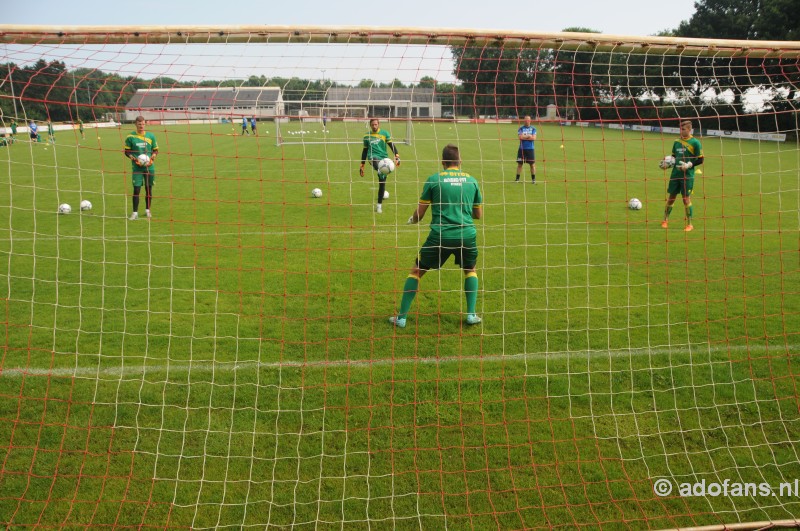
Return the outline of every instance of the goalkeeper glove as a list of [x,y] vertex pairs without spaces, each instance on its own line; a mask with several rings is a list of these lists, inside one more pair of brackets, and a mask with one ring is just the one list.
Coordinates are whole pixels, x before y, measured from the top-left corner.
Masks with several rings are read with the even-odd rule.
[[678,164],[678,169],[683,171],[687,171],[693,167],[693,163],[691,162],[686,162],[682,161],[682,162]]

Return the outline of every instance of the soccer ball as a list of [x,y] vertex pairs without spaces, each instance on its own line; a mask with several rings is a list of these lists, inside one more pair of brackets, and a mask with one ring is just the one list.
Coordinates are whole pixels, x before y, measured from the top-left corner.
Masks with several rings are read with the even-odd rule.
[[640,200],[636,198],[631,198],[628,203],[629,209],[634,210],[639,210],[642,208],[642,204]]
[[384,199],[389,199],[390,195],[388,191],[384,191],[383,198]]
[[395,170],[395,165],[393,161],[389,158],[385,158],[379,161],[377,169],[379,173],[383,175],[387,175],[391,173]]
[[80,203],[80,209],[83,211],[87,211],[92,209],[92,203],[88,200],[82,200]]
[[321,197],[322,195],[322,190],[318,188],[314,188],[311,192],[312,197],[317,198]]
[[675,163],[675,158],[671,155],[666,155],[662,161],[660,161],[659,165],[661,169],[666,169],[674,167]]
[[71,207],[68,203],[64,203],[59,205],[58,210],[59,214],[67,214],[71,213]]
[[140,154],[137,158],[140,164],[142,165],[146,165],[151,161],[150,157],[146,154]]

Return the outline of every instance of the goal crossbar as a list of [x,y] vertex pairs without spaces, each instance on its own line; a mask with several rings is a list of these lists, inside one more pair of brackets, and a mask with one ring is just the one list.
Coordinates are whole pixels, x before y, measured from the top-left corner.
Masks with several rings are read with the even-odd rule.
[[7,44],[158,44],[229,43],[356,44],[399,44],[450,45],[461,44],[532,48],[550,48],[573,51],[612,51],[617,53],[644,52],[655,54],[673,54],[722,57],[800,57],[800,41],[760,41],[666,37],[662,36],[634,36],[573,32],[559,33],[460,29],[391,27],[267,26],[198,25],[194,26],[66,26],[0,25],[0,42]]

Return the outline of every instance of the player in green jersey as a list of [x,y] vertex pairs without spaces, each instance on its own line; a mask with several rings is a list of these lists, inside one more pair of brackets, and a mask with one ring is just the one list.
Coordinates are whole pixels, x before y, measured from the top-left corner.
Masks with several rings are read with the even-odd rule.
[[443,170],[429,177],[424,185],[417,208],[408,220],[407,224],[416,224],[423,218],[429,207],[433,210],[430,231],[405,282],[399,312],[388,320],[401,329],[406,326],[407,316],[418,290],[420,281],[427,271],[441,268],[451,255],[455,256],[455,263],[461,267],[464,273],[464,291],[466,298],[466,324],[473,325],[480,323],[481,319],[476,313],[479,282],[476,269],[478,255],[477,242],[477,230],[472,220],[482,218],[482,196],[476,179],[460,169],[461,160],[458,147],[451,144],[443,148],[442,159]]
[[48,139],[51,144],[55,144],[55,137],[54,128],[52,122],[48,120],[47,124],[48,134]]
[[400,157],[397,149],[392,140],[389,132],[380,128],[380,121],[376,118],[372,118],[369,123],[371,132],[364,136],[363,141],[363,148],[361,156],[360,175],[364,177],[365,162],[369,160],[371,164],[378,174],[379,183],[379,187],[375,211],[382,214],[382,204],[386,187],[387,175],[383,175],[377,172],[379,161],[388,157],[387,147],[393,151],[396,166],[400,166]]
[[12,119],[11,122],[11,133],[12,137],[15,137],[17,134],[18,123],[17,122],[15,119]]
[[[146,198],[146,217],[151,218],[152,189],[155,179],[155,168],[154,163],[158,153],[158,147],[155,135],[145,131],[145,118],[139,115],[135,121],[136,130],[127,136],[124,145],[124,154],[132,161],[133,203],[133,212],[129,219],[133,221],[138,219],[139,198],[141,187],[145,186]],[[149,155],[149,161],[144,165],[138,158],[142,154]]]
[[85,134],[84,123],[82,119],[78,119],[78,123],[80,135],[81,135],[82,139],[85,139]]
[[680,120],[680,138],[673,143],[672,155],[675,159],[675,164],[672,170],[668,187],[669,196],[666,203],[664,218],[661,225],[664,229],[668,227],[668,220],[678,193],[682,195],[686,216],[686,225],[684,230],[688,232],[692,230],[693,207],[691,199],[694,184],[695,168],[703,164],[704,158],[702,146],[698,139],[692,136],[692,120]]

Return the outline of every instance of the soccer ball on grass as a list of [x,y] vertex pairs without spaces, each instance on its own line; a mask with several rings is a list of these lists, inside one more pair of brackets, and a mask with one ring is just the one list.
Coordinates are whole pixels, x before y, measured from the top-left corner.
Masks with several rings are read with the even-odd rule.
[[71,209],[72,210],[70,205],[66,203],[64,203],[59,205],[58,209],[58,213],[61,214],[67,214],[71,213]]
[[80,209],[83,211],[88,211],[92,209],[92,203],[88,200],[82,200],[80,203]]
[[380,174],[384,175],[388,175],[395,170],[395,165],[391,158],[384,158],[378,162],[378,166],[377,170]]
[[311,192],[312,197],[317,198],[321,197],[322,195],[322,190],[318,188],[314,188]]
[[631,198],[629,201],[628,205],[629,209],[634,210],[639,210],[642,208],[642,204],[640,200],[636,198]]

